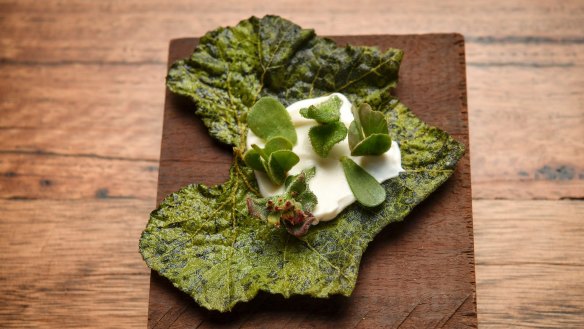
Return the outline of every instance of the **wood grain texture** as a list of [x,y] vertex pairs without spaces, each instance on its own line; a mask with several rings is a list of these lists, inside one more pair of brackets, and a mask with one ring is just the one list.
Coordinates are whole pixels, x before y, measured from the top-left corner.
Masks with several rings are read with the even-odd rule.
[[[475,80],[474,88],[481,88],[481,93],[470,100],[474,115],[470,122],[471,132],[471,140],[482,146],[478,152],[473,152],[473,167],[476,173],[473,177],[473,186],[477,187],[474,197],[484,199],[502,198],[509,199],[541,199],[584,198],[584,93],[584,69],[570,67],[543,67],[536,70],[526,70],[520,67],[507,67],[503,70],[494,70],[490,68],[479,68],[468,75]],[[513,89],[513,85],[522,85],[525,93],[509,93]],[[581,74],[573,74],[578,70]],[[540,97],[534,95],[546,95]]]
[[481,325],[494,328],[506,328],[513,327],[519,323],[526,327],[551,327],[574,328],[580,327],[584,322],[584,250],[581,246],[584,242],[584,203],[580,201],[536,201],[480,200],[473,203],[475,222],[475,244],[477,275],[478,312]]
[[24,201],[12,201],[0,200],[0,248],[4,251],[0,257],[1,268],[0,305],[0,326],[4,328],[18,327],[57,328],[103,327],[118,328],[145,326],[145,318],[135,316],[147,308],[147,282],[148,272],[137,253],[136,242],[141,232],[143,214],[148,212],[152,205],[150,201],[135,200],[79,201],[46,200]]
[[358,7],[351,1],[325,1],[291,0],[264,2],[219,1],[207,0],[196,1],[180,0],[162,5],[155,1],[132,0],[121,2],[109,0],[90,3],[82,0],[60,1],[51,1],[46,5],[40,5],[34,0],[3,0],[0,6],[0,12],[4,13],[5,35],[21,35],[27,39],[17,43],[6,40],[3,45],[11,46],[2,51],[6,60],[60,63],[76,63],[99,62],[116,64],[127,63],[146,63],[155,62],[164,67],[166,62],[166,53],[164,49],[169,39],[184,36],[198,36],[219,26],[234,25],[239,21],[252,15],[261,16],[269,13],[283,15],[302,26],[315,27],[320,35],[390,34],[402,34],[456,31],[468,36],[480,38],[478,42],[486,43],[493,40],[526,41],[533,44],[539,40],[561,40],[565,43],[581,43],[583,27],[581,23],[582,5],[578,0],[563,1],[559,4],[542,1],[518,0],[496,2],[485,0],[466,2],[447,0],[439,2],[429,1],[362,1]]
[[[152,119],[161,113],[161,103],[154,98],[148,98],[144,95],[164,94],[164,72],[156,72],[156,66],[148,65],[136,67],[123,65],[104,68],[99,65],[32,66],[28,65],[4,65],[0,64],[0,80],[5,81],[0,86],[0,94],[7,96],[0,99],[0,110],[3,114],[0,120],[0,152],[13,151],[41,151],[68,155],[75,154],[93,154],[103,157],[111,157],[157,161],[160,152],[151,146],[159,144],[162,121]],[[149,80],[153,83],[142,83]]]
[[[454,328],[462,326],[477,327],[469,157],[468,152],[459,163],[453,177],[428,199],[414,210],[405,223],[390,226],[375,238],[364,255],[356,288],[350,299],[338,296],[327,300],[320,300],[299,296],[287,300],[279,296],[262,294],[250,302],[238,305],[230,314],[218,314],[201,308],[159,275],[153,274],[151,282],[149,328],[176,328],[192,326],[261,327],[338,327],[342,328],[369,327],[427,327],[432,326]],[[462,36],[453,34],[406,36],[366,36],[332,37],[338,44],[373,45],[383,48],[398,47],[410,55],[400,67],[400,86],[395,92],[414,112],[428,123],[442,127],[468,146],[464,46]],[[194,115],[192,103],[167,91],[160,168],[158,200],[192,181],[210,184],[226,181],[232,152],[213,141],[205,128]],[[169,62],[188,56],[196,43],[192,38],[171,41]],[[427,78],[427,72],[432,72],[431,78]],[[423,92],[424,98],[417,97]]]
[[[280,14],[306,27],[314,27],[319,35],[459,32],[465,36],[475,225],[479,322],[482,327],[581,327],[581,308],[545,307],[549,305],[581,305],[584,291],[580,274],[581,258],[572,258],[573,265],[551,262],[542,265],[514,262],[532,247],[532,241],[541,241],[532,256],[549,260],[577,254],[582,238],[550,227],[556,218],[572,219],[573,227],[582,216],[574,211],[584,196],[583,180],[584,146],[583,140],[584,4],[579,0],[555,1],[529,0],[430,1],[366,0],[357,5],[350,1],[246,1],[176,0],[169,2],[146,0],[113,1],[53,0],[0,0],[0,169],[0,196],[3,205],[0,222],[11,237],[10,244],[2,240],[3,253],[0,265],[0,327],[58,328],[107,327],[143,328],[146,324],[149,273],[143,264],[143,274],[130,275],[141,262],[135,241],[123,240],[105,215],[127,220],[129,230],[138,234],[155,202],[157,165],[162,124],[168,40],[175,38],[199,36],[219,26],[233,25],[251,15]],[[79,271],[54,285],[63,269],[104,265],[100,272],[114,265],[101,249],[110,244],[133,250],[118,257],[122,275],[85,278]],[[78,234],[91,241],[94,232],[56,230],[44,218],[59,218],[66,213],[67,225],[79,228],[89,223],[100,232],[101,241],[84,245]],[[46,253],[31,236],[30,231],[53,232],[46,240],[68,246]],[[555,209],[558,215],[534,221],[524,221],[534,215],[534,209]],[[495,232],[489,229],[494,216],[502,216],[504,210],[509,216]],[[45,279],[33,273],[36,268],[45,269],[47,263],[53,264]],[[34,221],[29,225],[14,224],[15,219]],[[91,286],[78,286],[76,282],[92,282]],[[103,314],[114,312],[109,323]],[[368,323],[365,319],[357,327],[365,327]],[[482,261],[483,256],[498,263]],[[546,227],[547,236],[538,228]]]
[[72,154],[67,155],[63,154],[31,151],[31,152],[16,151],[4,153],[0,152],[2,159],[0,165],[0,199],[50,199],[54,200],[91,199],[103,199],[114,198],[152,200],[152,195],[155,195],[156,173],[158,166],[157,161],[131,160],[120,158],[101,157],[90,154],[86,155]]

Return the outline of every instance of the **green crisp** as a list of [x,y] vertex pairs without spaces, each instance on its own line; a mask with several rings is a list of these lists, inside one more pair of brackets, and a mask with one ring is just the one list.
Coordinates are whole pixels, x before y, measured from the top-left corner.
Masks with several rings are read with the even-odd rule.
[[249,215],[245,201],[251,196],[258,197],[254,172],[237,157],[233,164],[229,181],[211,188],[200,184],[189,185],[170,195],[152,213],[140,240],[140,251],[146,263],[205,308],[226,312],[239,302],[250,301],[260,290],[286,297],[297,294],[326,298],[334,294],[350,295],[354,288],[363,251],[378,232],[390,223],[403,220],[406,215],[451,175],[458,160],[464,152],[463,146],[441,130],[427,126],[388,93],[396,84],[402,52],[393,48],[383,52],[375,48],[361,47],[337,47],[334,43],[279,17],[267,16],[260,19],[253,17],[230,28],[220,28],[205,35],[191,57],[174,63],[169,72],[167,83],[171,91],[191,98],[196,103],[196,112],[203,120],[211,135],[225,143],[240,147],[245,144],[246,115],[256,100],[263,96],[272,96],[286,105],[301,99],[342,92],[355,104],[368,103],[376,110],[382,111],[389,123],[390,137],[400,145],[404,172],[382,184],[388,198],[376,208],[366,209],[355,203],[343,211],[335,220],[314,226],[304,237],[297,238]]

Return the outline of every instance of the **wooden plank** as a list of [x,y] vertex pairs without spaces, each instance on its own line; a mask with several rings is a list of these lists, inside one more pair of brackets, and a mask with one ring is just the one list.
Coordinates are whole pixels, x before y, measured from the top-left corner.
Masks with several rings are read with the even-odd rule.
[[[562,72],[564,77],[578,78],[578,70],[582,70],[584,55],[580,52],[584,47],[584,41],[577,38],[563,37],[554,37],[550,38],[540,37],[496,36],[481,36],[465,35],[465,40],[467,44],[468,71],[479,74],[487,70],[494,73],[507,74],[509,68],[514,69],[521,79],[525,73],[536,72],[547,72],[548,81],[552,82],[556,80],[549,72]],[[486,85],[492,88],[494,81],[485,81],[480,77],[473,77],[470,73],[468,78],[479,91]],[[514,90],[528,90],[529,85],[514,86]],[[533,98],[545,99],[546,94],[533,94]],[[541,76],[537,83],[543,83]],[[501,83],[507,83],[507,80],[500,80]],[[529,110],[538,110],[538,106]]]
[[[383,231],[369,247],[363,259],[358,284],[351,298],[334,297],[329,300],[295,297],[287,300],[278,296],[262,294],[252,301],[238,306],[229,314],[220,315],[204,310],[158,275],[152,275],[149,317],[149,328],[174,328],[190,326],[209,327],[306,327],[310,326],[373,327],[405,326],[410,327],[442,326],[447,327],[476,326],[476,317],[469,157],[468,153],[461,161],[453,177],[438,191],[416,209],[407,222]],[[441,125],[467,144],[465,68],[464,63],[464,44],[461,35],[449,35],[333,37],[340,44],[395,46],[405,49],[410,55],[401,68],[401,81],[397,93],[401,99],[411,103],[413,111],[432,124]],[[194,180],[204,183],[226,180],[231,151],[214,144],[201,124],[188,120],[192,107],[182,99],[167,92],[167,103],[165,110],[158,199]],[[182,39],[171,42],[170,61],[188,55],[193,49],[194,39]],[[434,74],[429,79],[425,74],[431,67]],[[425,98],[415,98],[423,91]],[[196,143],[200,148],[192,147]]]
[[496,328],[507,328],[515,326],[547,328],[555,327],[570,328],[580,327],[584,321],[584,249],[582,248],[584,227],[584,201],[506,201],[480,200],[473,203],[475,221],[475,237],[479,322],[481,327]]
[[3,251],[0,256],[0,317],[0,327],[72,328],[93,327],[143,328],[146,324],[146,316],[149,272],[137,251],[137,242],[142,229],[145,216],[153,206],[154,200],[150,200],[36,201],[12,201],[0,200],[0,247]]

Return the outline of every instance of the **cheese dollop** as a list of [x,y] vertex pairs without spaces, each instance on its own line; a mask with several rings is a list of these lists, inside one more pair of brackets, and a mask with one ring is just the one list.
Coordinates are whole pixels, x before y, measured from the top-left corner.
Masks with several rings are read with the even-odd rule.
[[[356,200],[346,180],[340,160],[343,155],[349,157],[362,167],[380,183],[391,178],[396,177],[404,170],[401,166],[401,156],[398,144],[393,140],[390,150],[380,156],[362,156],[356,157],[350,156],[350,150],[347,138],[334,146],[326,159],[314,152],[308,136],[309,128],[319,124],[314,120],[301,117],[300,109],[321,103],[334,95],[342,100],[340,121],[348,128],[353,119],[351,102],[343,95],[338,92],[327,96],[303,100],[292,104],[287,108],[296,129],[298,140],[292,151],[300,157],[300,162],[289,171],[288,175],[297,175],[304,169],[315,167],[316,171],[315,175],[309,182],[309,188],[316,195],[318,203],[312,213],[318,221],[327,221],[333,219],[344,209]],[[261,194],[266,197],[284,193],[284,186],[275,186],[264,172],[254,171]],[[247,144],[248,150],[253,143],[263,148],[265,142],[248,129]]]

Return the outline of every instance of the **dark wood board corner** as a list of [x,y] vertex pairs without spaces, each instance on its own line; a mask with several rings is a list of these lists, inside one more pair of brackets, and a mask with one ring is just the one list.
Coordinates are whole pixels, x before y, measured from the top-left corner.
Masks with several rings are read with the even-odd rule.
[[[286,299],[280,296],[261,293],[251,302],[238,304],[232,312],[223,314],[208,311],[200,307],[188,296],[172,286],[167,280],[152,272],[151,279],[148,328],[278,328],[282,327],[389,328],[405,327],[418,328],[453,328],[477,326],[476,297],[467,107],[464,38],[459,34],[428,34],[424,35],[393,35],[339,36],[329,37],[341,45],[345,44],[401,48],[405,53],[396,94],[421,119],[448,132],[466,145],[466,152],[452,177],[408,216],[404,222],[389,225],[370,244],[362,259],[357,285],[351,297],[336,296],[325,300],[299,296]],[[167,91],[166,96],[158,188],[158,203],[166,195],[190,183],[218,184],[226,180],[232,157],[231,150],[212,140],[199,119],[195,117],[192,103]],[[190,55],[198,39],[173,39],[170,44],[169,63]]]

